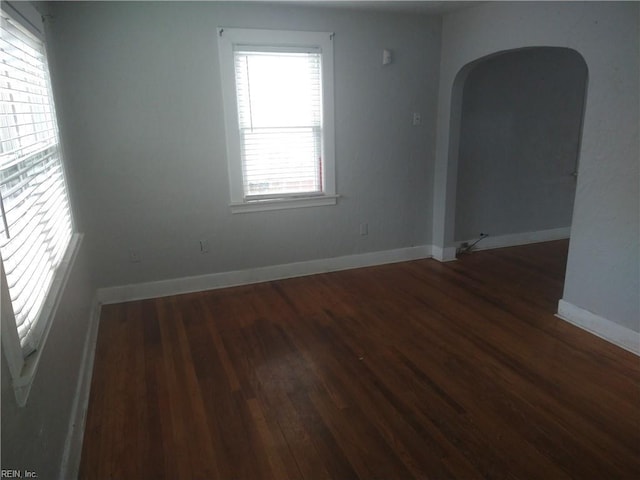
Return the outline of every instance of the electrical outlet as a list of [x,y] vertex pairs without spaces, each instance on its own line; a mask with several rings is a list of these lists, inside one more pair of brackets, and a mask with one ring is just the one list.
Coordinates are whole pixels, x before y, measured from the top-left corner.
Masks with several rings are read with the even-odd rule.
[[200,248],[200,252],[203,254],[208,253],[209,251],[209,244],[208,240],[203,240],[205,239],[199,241]]
[[417,126],[421,125],[421,114],[414,111],[412,121],[413,126]]
[[361,236],[365,236],[368,235],[368,224],[366,223],[361,223],[360,226],[360,234]]
[[139,251],[133,249],[129,251],[129,259],[131,263],[139,263],[141,260]]

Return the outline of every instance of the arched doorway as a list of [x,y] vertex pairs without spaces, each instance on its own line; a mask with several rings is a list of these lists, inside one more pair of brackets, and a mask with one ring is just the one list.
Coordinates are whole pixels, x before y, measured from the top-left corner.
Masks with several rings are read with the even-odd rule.
[[533,47],[502,52],[480,59],[464,67],[456,76],[452,93],[449,163],[457,171],[454,216],[454,240],[457,245],[475,240],[484,232],[490,236],[478,246],[493,247],[568,237],[573,209],[587,80],[587,66],[581,55],[573,49],[555,47]]

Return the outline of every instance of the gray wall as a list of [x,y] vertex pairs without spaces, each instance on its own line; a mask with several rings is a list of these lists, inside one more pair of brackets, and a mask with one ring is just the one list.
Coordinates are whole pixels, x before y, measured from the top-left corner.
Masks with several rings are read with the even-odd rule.
[[86,249],[81,246],[64,294],[48,335],[37,372],[25,407],[18,407],[11,382],[11,376],[3,353],[1,363],[1,437],[2,469],[30,470],[36,473],[40,479],[53,479],[58,477],[70,420],[71,410],[76,391],[85,340],[89,323],[91,303],[96,288],[90,280]]
[[480,232],[496,235],[530,232],[570,226],[576,181],[572,174],[577,168],[587,71],[583,60],[574,50],[538,47],[500,54],[481,61],[468,73],[463,90],[459,148],[455,227],[455,240],[466,240],[478,237]]
[[[73,183],[78,186],[79,228],[84,231],[100,287],[226,271],[404,247],[430,243],[431,184],[433,164],[441,20],[427,17],[280,6],[157,2],[149,3],[65,3],[54,5],[49,44],[57,59],[53,67],[60,86],[59,108]],[[232,215],[229,210],[228,177],[216,34],[217,25],[335,32],[336,167],[339,198],[337,206]],[[394,64],[382,67],[382,48],[394,51]],[[140,250],[141,263],[129,263],[129,249]],[[210,241],[210,254],[199,253],[199,239]],[[412,112],[422,113],[423,125],[412,127]],[[369,223],[369,236],[359,236],[359,223]]]
[[588,82],[580,160],[580,173],[577,184],[571,231],[571,237],[564,296],[565,301],[632,330],[640,331],[639,272],[639,143],[639,3],[632,2],[494,2],[446,15],[443,20],[434,192],[433,243],[442,247],[452,245],[455,214],[457,163],[451,161],[449,142],[452,86],[459,71],[471,62],[497,52],[532,46],[556,46],[574,49],[584,58],[588,69]]

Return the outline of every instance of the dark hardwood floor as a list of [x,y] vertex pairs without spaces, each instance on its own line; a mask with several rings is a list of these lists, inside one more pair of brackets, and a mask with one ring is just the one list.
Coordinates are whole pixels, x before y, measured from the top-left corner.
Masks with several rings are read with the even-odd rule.
[[472,253],[450,263],[422,260],[103,307],[80,473],[83,479],[409,479],[413,478],[624,479],[640,479],[640,359],[553,316],[562,293],[567,241]]

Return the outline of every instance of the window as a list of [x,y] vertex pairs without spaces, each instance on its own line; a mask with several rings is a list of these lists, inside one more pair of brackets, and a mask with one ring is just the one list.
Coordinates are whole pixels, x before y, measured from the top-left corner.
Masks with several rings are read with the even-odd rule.
[[322,33],[218,28],[219,48],[224,102],[232,212],[238,212],[336,204],[334,154],[333,111],[333,63],[332,34]]
[[0,47],[0,246],[2,273],[2,336],[3,346],[13,378],[19,403],[25,402],[42,346],[65,279],[77,241],[73,233],[71,216],[58,137],[58,133],[44,44],[32,31],[38,27],[28,20],[40,17],[22,13],[27,5],[16,7],[10,5],[2,9]]

